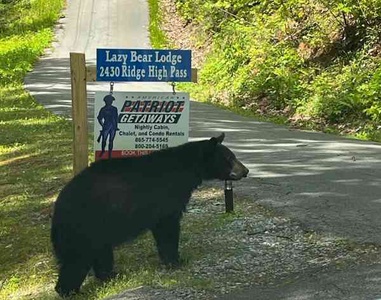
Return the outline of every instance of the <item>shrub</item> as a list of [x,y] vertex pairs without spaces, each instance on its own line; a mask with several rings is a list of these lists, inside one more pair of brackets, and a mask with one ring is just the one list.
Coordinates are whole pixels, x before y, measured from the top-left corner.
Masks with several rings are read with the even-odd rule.
[[221,102],[225,104],[257,110],[260,106],[264,105],[288,116],[294,113],[333,124],[342,123],[370,123],[379,122],[381,118],[380,91],[381,70],[378,66],[381,54],[381,38],[379,34],[379,26],[381,22],[381,2],[377,0],[341,0],[337,1],[319,0],[285,0],[262,1],[240,0],[229,1],[221,0],[176,0],[177,7],[182,16],[197,25],[213,39],[213,47],[200,73],[199,89],[207,90],[200,95],[206,100]]

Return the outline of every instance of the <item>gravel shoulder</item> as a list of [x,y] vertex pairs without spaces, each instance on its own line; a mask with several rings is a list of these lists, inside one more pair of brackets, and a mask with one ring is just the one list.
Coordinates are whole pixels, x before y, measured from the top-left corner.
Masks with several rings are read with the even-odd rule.
[[[181,251],[187,262],[178,273],[182,277],[191,276],[192,280],[184,284],[176,284],[171,287],[161,288],[154,288],[146,286],[131,290],[107,299],[111,300],[134,299],[279,299],[361,299],[357,298],[336,297],[335,291],[344,295],[353,293],[345,287],[340,287],[344,282],[335,282],[330,274],[338,274],[338,278],[351,278],[355,282],[367,275],[376,288],[376,282],[371,277],[373,273],[381,276],[381,267],[371,263],[381,258],[380,247],[370,244],[357,244],[347,240],[329,237],[306,229],[291,219],[276,213],[248,199],[235,197],[235,214],[224,214],[224,197],[221,183],[211,182],[193,195],[183,222],[183,237],[181,243]],[[311,281],[315,286],[321,284],[325,289],[311,290]],[[362,284],[360,291],[367,287]],[[328,298],[331,294],[337,298]],[[278,295],[281,289],[283,296]],[[193,253],[200,254],[193,257]],[[359,284],[352,286],[358,288]],[[287,292],[290,298],[286,298]]]

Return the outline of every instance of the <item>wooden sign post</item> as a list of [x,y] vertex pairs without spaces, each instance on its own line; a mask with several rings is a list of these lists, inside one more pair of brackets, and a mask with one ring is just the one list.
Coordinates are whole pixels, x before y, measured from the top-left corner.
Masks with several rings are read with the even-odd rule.
[[86,72],[85,55],[84,53],[70,53],[71,86],[72,102],[72,109],[73,131],[74,135],[73,142],[73,170],[75,176],[77,174],[88,166],[88,131],[87,108]]

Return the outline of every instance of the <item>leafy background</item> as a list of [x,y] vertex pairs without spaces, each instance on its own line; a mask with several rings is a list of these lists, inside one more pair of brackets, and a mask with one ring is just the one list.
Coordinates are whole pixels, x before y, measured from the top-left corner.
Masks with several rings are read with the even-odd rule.
[[296,126],[305,126],[325,131],[333,128],[348,133],[354,133],[361,138],[380,140],[378,131],[381,118],[380,89],[380,62],[381,46],[380,42],[381,0],[342,0],[338,1],[318,0],[277,0],[273,1],[237,0],[175,0],[177,11],[185,21],[198,27],[201,39],[212,41],[213,46],[200,72],[198,87],[194,88],[197,98],[267,116],[276,116]]

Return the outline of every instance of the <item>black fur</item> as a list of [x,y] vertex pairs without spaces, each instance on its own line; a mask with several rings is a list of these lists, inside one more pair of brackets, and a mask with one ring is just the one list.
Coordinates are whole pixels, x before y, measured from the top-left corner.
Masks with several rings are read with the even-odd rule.
[[[234,163],[235,157],[229,149],[220,144],[224,136],[208,140],[188,143],[177,147],[155,152],[149,155],[134,158],[114,159],[97,161],[76,176],[63,188],[56,202],[52,221],[51,238],[55,254],[59,264],[59,278],[55,289],[62,297],[78,291],[89,270],[93,268],[97,278],[104,280],[113,277],[113,247],[127,241],[131,241],[145,230],[151,230],[155,239],[161,261],[168,265],[177,265],[179,261],[178,245],[180,232],[180,219],[194,189],[198,187],[204,179],[228,179]],[[240,178],[247,175],[248,171],[242,164]]]

